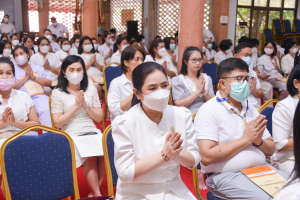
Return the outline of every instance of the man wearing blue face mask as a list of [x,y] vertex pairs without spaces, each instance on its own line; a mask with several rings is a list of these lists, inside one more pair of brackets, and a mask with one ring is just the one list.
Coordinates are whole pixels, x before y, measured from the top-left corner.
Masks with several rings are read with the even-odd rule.
[[214,57],[216,53],[216,51],[212,49],[213,45],[211,39],[204,39],[205,53],[206,57],[207,55],[207,60],[212,60],[213,62],[214,58]]
[[258,102],[256,98],[260,99],[263,98],[263,91],[261,88],[260,82],[258,80],[256,72],[253,69],[253,65],[251,65],[252,49],[250,44],[243,42],[242,42],[235,47],[235,52],[234,57],[237,58],[241,59],[246,62],[249,67],[249,76],[255,77],[251,85],[250,83],[250,92],[251,92],[248,99],[249,103],[250,104],[257,108],[261,107],[260,106],[260,102]]
[[254,78],[248,74],[249,68],[245,62],[237,58],[229,58],[219,63],[217,70],[217,76],[219,80],[220,89],[214,97],[201,106],[194,121],[195,131],[197,135],[197,141],[201,157],[201,169],[207,176],[206,182],[210,192],[215,196],[221,199],[267,200],[271,198],[270,196],[245,176],[240,170],[267,164],[280,174],[284,179],[289,178],[286,174],[274,168],[266,162],[266,156],[272,156],[275,150],[275,143],[266,127],[267,120],[265,120],[265,116],[259,114],[256,108],[248,104],[247,99],[250,93],[250,86],[253,82]]

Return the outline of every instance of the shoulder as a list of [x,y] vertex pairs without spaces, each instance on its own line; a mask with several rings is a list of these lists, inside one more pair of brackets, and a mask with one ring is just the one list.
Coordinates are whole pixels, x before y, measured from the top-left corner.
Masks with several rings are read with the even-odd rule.
[[288,95],[288,97],[284,99],[277,103],[277,105],[275,107],[274,112],[280,110],[294,111],[296,108],[294,106],[294,98],[290,95]]
[[146,55],[145,61],[143,62],[154,62],[154,60],[152,56],[150,55]]
[[[122,115],[118,115],[113,121],[112,127],[113,126],[119,126],[125,124],[131,124],[135,122],[139,119],[139,114],[140,104],[138,104],[129,109],[129,111],[128,111]],[[129,127],[128,125],[127,127]]]
[[[191,116],[192,114],[190,110],[185,107],[181,107],[173,106],[168,105],[165,110],[164,112],[166,112],[170,115],[172,115],[169,117],[177,117],[184,116],[188,117],[186,116]],[[174,114],[175,113],[177,114]]]
[[118,77],[113,79],[110,84],[110,87],[109,88],[113,87],[113,88],[117,87],[115,88],[121,88],[121,84],[122,80],[124,77],[122,77],[126,75],[123,74],[122,75]]
[[20,98],[22,100],[25,102],[31,102],[29,103],[33,102],[31,98],[28,93],[25,92],[20,90],[15,90],[13,89]]
[[64,91],[63,93],[60,89],[56,88],[57,89],[52,90],[52,94],[51,95],[52,99],[55,98],[60,98],[61,96],[62,95],[66,93]]

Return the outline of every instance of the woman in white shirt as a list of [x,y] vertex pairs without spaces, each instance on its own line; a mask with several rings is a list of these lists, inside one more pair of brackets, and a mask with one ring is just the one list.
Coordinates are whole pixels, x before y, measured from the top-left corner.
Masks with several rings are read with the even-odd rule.
[[[87,72],[88,77],[102,77],[103,73],[102,72],[105,66],[103,57],[100,53],[96,53],[94,47],[93,43],[90,37],[86,36],[85,36],[80,39],[80,41],[78,49],[78,53],[84,61]],[[102,98],[102,87],[97,83],[94,84],[98,92],[100,98]]]
[[[101,140],[102,135],[100,130],[95,126],[94,121],[99,123],[102,118],[102,111],[96,88],[89,84],[89,82],[84,62],[80,56],[72,55],[63,60],[61,72],[58,78],[58,82],[57,89],[54,89],[52,95],[52,105],[51,103],[53,121],[56,128],[60,128],[72,137],[75,142],[75,147],[76,167],[83,165],[83,168],[86,179],[91,190],[91,194],[88,196],[101,196],[100,190],[99,188],[105,175],[105,172],[103,156],[83,157],[77,148],[76,141],[76,137],[90,137],[87,135],[94,135]],[[102,146],[98,147],[102,149]]]
[[300,65],[297,65],[292,71],[290,75],[288,80],[287,87],[289,93],[288,97],[278,103],[275,108],[272,117],[272,130],[274,140],[276,145],[276,149],[274,154],[272,157],[273,165],[280,170],[285,172],[286,174],[290,175],[294,167],[295,163],[295,159],[293,151],[294,146],[293,129],[293,124],[294,114],[297,106],[299,102],[300,94],[299,95],[300,87]]
[[300,193],[299,189],[300,185],[300,156],[299,152],[300,148],[300,122],[299,124],[300,118],[300,106],[299,102],[294,112],[295,112],[292,129],[294,147],[293,146],[292,151],[294,154],[295,163],[293,171],[290,177],[287,181],[284,187],[280,191],[278,195],[273,199],[275,200],[299,200],[300,198]]
[[94,45],[95,53],[100,53],[98,50],[98,42],[96,38],[91,38],[93,45]]
[[[46,73],[51,76],[52,81],[53,83],[57,82],[57,75],[60,70],[61,66],[61,61],[57,58],[55,54],[49,52],[50,46],[49,40],[46,37],[42,36],[37,41],[38,48],[39,52],[35,54],[30,58],[29,63],[30,64],[39,66],[43,67]],[[44,87],[45,94],[48,96],[51,94],[52,90],[50,87]]]
[[146,56],[145,61],[146,62],[155,62],[163,66],[165,69],[167,73],[169,82],[171,82],[171,79],[177,75],[177,69],[174,65],[169,55],[166,50],[163,40],[159,39],[154,39],[156,40],[153,40],[149,48],[149,55]]
[[104,39],[104,43],[100,46],[98,48],[99,52],[101,53],[104,58],[106,64],[107,66],[110,62],[111,64],[111,57],[113,53],[113,43],[111,34],[107,33],[105,33],[103,39]]
[[72,43],[72,48],[70,50],[70,55],[76,55],[78,54],[78,50],[79,44],[81,37],[78,35],[75,36],[71,39]]
[[55,52],[55,54],[60,61],[63,62],[63,61],[66,57],[70,55],[71,44],[69,40],[66,38],[62,38],[61,41],[61,49],[59,51]]
[[131,107],[133,95],[132,73],[135,68],[140,64],[144,62],[145,54],[143,50],[139,46],[135,45],[127,46],[122,53],[121,62],[121,69],[123,73],[122,75],[118,77],[111,81],[108,93],[107,102],[108,100],[108,107],[111,114],[111,122],[116,117],[123,114],[128,111]]
[[116,170],[119,176],[117,185],[116,200],[130,199],[167,200],[197,200],[188,189],[180,178],[180,165],[190,169],[197,165],[200,161],[200,157],[193,125],[191,112],[187,109],[174,106],[168,106],[169,94],[169,86],[166,72],[162,66],[153,62],[148,62],[137,66],[133,72],[132,77],[134,88],[134,93],[141,102],[136,105],[123,115],[119,116],[113,121],[112,128],[112,135],[114,140],[115,164]]
[[212,49],[213,45],[211,41],[211,39],[205,39],[204,42],[205,50],[205,54],[207,58],[207,60],[214,60],[215,55],[216,53],[216,51]]
[[176,43],[175,38],[171,37],[168,37],[164,38],[165,47],[167,52],[171,59],[173,64],[175,65],[173,66],[177,66],[177,64],[176,60],[177,60],[175,52],[174,52],[176,48]]
[[33,41],[33,40],[29,35],[25,35],[24,40],[23,38],[23,43],[25,47],[29,50],[30,56],[30,57],[38,52],[38,50],[34,48]]
[[13,63],[15,66],[16,64],[16,63],[12,55],[12,48],[11,44],[7,41],[0,41],[0,57],[2,57],[10,59]]
[[141,47],[145,52],[145,54],[148,54],[148,50],[146,45],[145,44],[145,39],[144,35],[140,34],[142,35],[138,35],[136,38],[136,40],[138,44],[137,45]]
[[277,53],[277,48],[275,42],[272,40],[270,40],[265,43],[264,48],[264,54],[258,59],[257,64],[257,69],[259,72],[258,77],[261,78],[266,81],[273,85],[273,88],[278,88],[280,92],[279,99],[280,100],[281,100],[287,97],[287,90],[285,81],[280,81],[283,77],[281,74],[282,72],[280,68],[279,60],[276,55]]
[[114,54],[113,54],[111,59],[111,63],[121,63],[121,57],[122,53],[127,46],[128,46],[128,42],[126,38],[122,37],[119,37],[114,45]]
[[282,57],[281,61],[281,65],[282,71],[286,76],[290,74],[291,71],[294,66],[294,63],[295,55],[298,51],[298,48],[296,43],[289,39],[286,39],[283,45],[285,49],[284,54],[285,52],[285,56]]
[[233,57],[232,50],[231,48],[232,44],[229,40],[222,40],[220,43],[219,47],[220,51],[219,51],[215,54],[214,61],[218,64],[222,61],[228,58],[229,58]]
[[12,49],[13,49],[18,45],[20,44],[19,37],[18,33],[15,33],[10,36],[10,40],[12,45]]

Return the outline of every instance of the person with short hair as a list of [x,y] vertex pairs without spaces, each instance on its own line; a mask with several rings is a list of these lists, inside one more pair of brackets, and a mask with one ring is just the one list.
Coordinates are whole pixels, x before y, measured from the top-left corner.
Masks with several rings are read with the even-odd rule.
[[[202,106],[200,108],[194,122],[201,158],[201,170],[208,175],[206,182],[210,192],[215,196],[221,199],[232,199],[267,200],[271,197],[243,174],[240,170],[262,165],[266,165],[266,156],[272,156],[275,150],[275,143],[266,127],[267,120],[265,116],[259,114],[256,108],[246,102],[250,92],[250,85],[253,81],[253,77],[249,76],[249,67],[243,60],[236,58],[229,58],[224,60],[218,65],[217,72],[220,88],[215,97],[211,99]],[[288,175],[270,166],[284,178],[287,179]]]
[[106,32],[103,36],[103,40],[104,40],[102,45],[98,47],[98,51],[101,53],[104,58],[106,65],[109,65],[107,64],[111,63],[111,57],[113,53],[113,44],[115,43],[113,43],[111,34],[107,33]]
[[285,40],[284,45],[285,50],[284,52],[285,56],[282,57],[281,62],[281,67],[282,71],[286,77],[287,76],[291,73],[291,71],[294,67],[294,63],[295,55],[298,51],[298,48],[296,43],[290,39],[286,39],[288,40]]
[[101,46],[102,44],[103,36],[100,34],[98,34],[98,46]]
[[[67,38],[69,38],[69,32],[68,30],[65,26],[65,25],[61,23],[57,23],[57,21],[55,17],[51,17],[51,23],[53,24],[48,25],[47,28],[48,29],[54,34],[58,37]],[[65,34],[67,35],[64,35]]]
[[211,39],[207,38],[209,39],[205,39],[204,42],[205,51],[204,52],[207,57],[207,60],[211,60],[214,61],[214,59],[216,52],[213,48],[212,50],[213,46]]
[[119,63],[120,65],[121,61],[121,57],[122,53],[125,49],[125,48],[129,46],[128,43],[127,39],[123,37],[118,37],[118,38],[114,45],[114,51],[113,49],[114,54],[113,54],[111,59],[111,63]]
[[232,43],[228,40],[222,40],[219,47],[220,51],[219,51],[215,54],[214,61],[218,64],[222,61],[228,58],[232,58],[233,56],[232,51],[230,47],[232,46]]
[[148,54],[148,50],[146,45],[145,44],[145,39],[144,35],[141,34],[137,36],[136,40],[138,44],[138,46],[139,46],[143,49],[144,49],[146,54]]
[[14,59],[12,55],[12,48],[11,43],[10,43],[7,41],[0,41],[0,57],[2,57],[10,59],[13,63],[15,65],[16,65],[16,61]]
[[61,49],[59,51],[55,52],[55,54],[60,61],[63,62],[63,61],[67,56],[71,55],[70,52],[71,46],[70,41],[66,38],[62,38],[61,41]]
[[12,50],[18,45],[20,44],[19,37],[20,36],[16,33],[15,33],[10,36],[10,40],[12,45]]
[[50,29],[45,29],[43,32],[44,36],[49,40],[51,47],[50,52],[53,52],[54,53],[60,50],[61,49],[58,43],[54,41],[53,42],[53,38],[52,33]]
[[5,14],[2,22],[0,25],[0,34],[6,34],[7,38],[11,36],[12,34],[16,32],[15,26],[11,23],[9,23],[10,18],[8,14]]
[[171,37],[165,37],[163,41],[164,41],[166,50],[172,61],[174,66],[177,66],[177,64],[176,60],[178,60],[177,55],[175,51],[175,50],[177,47],[176,43],[175,38]]

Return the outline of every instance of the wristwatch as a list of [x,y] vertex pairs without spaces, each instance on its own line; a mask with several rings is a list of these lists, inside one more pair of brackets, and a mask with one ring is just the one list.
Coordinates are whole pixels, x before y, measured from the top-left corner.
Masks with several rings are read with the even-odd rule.
[[260,144],[258,145],[254,145],[256,144],[252,143],[253,145],[254,146],[258,148],[264,143],[264,140],[262,139]]

